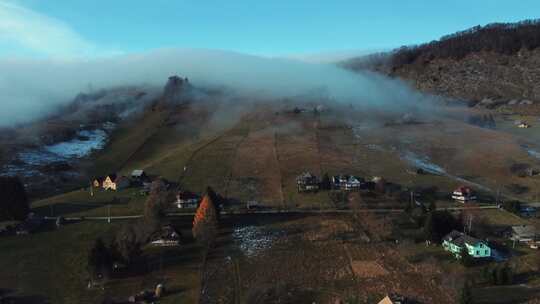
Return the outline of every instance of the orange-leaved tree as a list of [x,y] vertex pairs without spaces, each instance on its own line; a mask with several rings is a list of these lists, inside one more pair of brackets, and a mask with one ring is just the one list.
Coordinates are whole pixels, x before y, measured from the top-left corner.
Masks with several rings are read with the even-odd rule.
[[206,194],[203,198],[198,208],[194,217],[192,231],[194,236],[196,240],[206,247],[210,247],[216,237],[218,220],[216,207],[210,195]]

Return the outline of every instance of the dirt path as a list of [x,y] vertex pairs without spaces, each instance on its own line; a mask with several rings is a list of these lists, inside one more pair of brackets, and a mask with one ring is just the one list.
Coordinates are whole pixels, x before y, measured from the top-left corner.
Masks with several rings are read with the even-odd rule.
[[[403,209],[377,208],[371,209],[358,209],[354,210],[348,209],[341,209],[335,210],[325,209],[317,210],[295,209],[278,209],[268,210],[246,211],[242,210],[240,211],[222,211],[221,215],[253,215],[290,214],[338,214],[361,213],[402,213],[406,211]],[[76,221],[85,220],[128,220],[142,218],[142,215],[128,215],[124,216],[90,216],[86,217],[84,216],[64,217],[65,220],[72,220]],[[437,210],[443,210],[454,211],[467,209],[468,210],[493,209],[500,209],[496,206],[479,206],[477,207],[461,207],[437,208]],[[194,211],[189,213],[167,213],[166,216],[171,217],[194,216]],[[57,220],[57,217],[45,216],[44,220]]]
[[239,149],[246,140],[250,133],[251,129],[252,128],[248,128],[241,140],[239,141],[234,150],[232,161],[229,174],[226,179],[225,186],[224,197],[228,197],[230,188],[230,184],[234,176],[234,165],[237,161],[241,161],[237,159],[238,155],[238,151]]
[[[193,151],[188,159],[185,164],[185,168],[187,169],[193,160],[197,155],[199,153],[206,148],[221,139],[225,137],[225,136],[228,131],[225,131],[220,134],[206,143],[199,147]],[[181,184],[185,177],[187,170],[184,170],[184,168],[181,169],[182,173],[178,179],[179,183],[180,184]]]
[[277,140],[277,132],[274,127],[273,134],[274,134],[273,139],[273,152],[274,156],[277,166],[277,168],[279,172],[279,184],[280,182],[279,192],[281,203],[282,208],[286,209],[286,208],[283,191],[284,186],[283,177],[283,173],[280,166],[279,165],[279,161],[280,163],[277,145],[278,141]]
[[241,298],[242,296],[242,289],[240,273],[240,269],[238,259],[234,259],[233,263],[234,283],[234,303],[237,304],[241,304],[242,302]]

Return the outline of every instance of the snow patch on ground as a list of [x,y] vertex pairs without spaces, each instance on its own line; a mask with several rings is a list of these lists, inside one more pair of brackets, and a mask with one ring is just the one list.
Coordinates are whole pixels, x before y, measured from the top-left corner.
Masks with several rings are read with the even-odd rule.
[[16,154],[9,164],[3,166],[0,175],[7,176],[14,176],[33,177],[44,174],[40,171],[42,167],[55,163],[62,162],[71,162],[89,155],[94,151],[102,149],[108,141],[108,133],[115,128],[115,124],[110,122],[105,122],[101,129],[85,130],[78,131],[76,137],[70,140],[49,145],[34,149],[30,149],[22,151]]
[[447,175],[447,172],[441,167],[431,162],[430,158],[426,156],[418,155],[410,151],[406,151],[400,156],[405,160],[412,165],[432,174],[441,175]]
[[89,131],[85,130],[78,132],[78,137],[69,141],[62,142],[44,147],[44,150],[60,157],[67,158],[80,158],[84,157],[88,155],[94,150],[98,150],[103,148],[106,142],[107,138],[107,134],[104,130],[98,129]]
[[529,148],[526,148],[527,153],[531,156],[535,158],[540,160],[540,152],[537,151]]
[[401,154],[401,158],[408,162],[410,164],[427,172],[432,174],[437,175],[445,176],[465,184],[468,184],[485,191],[492,192],[490,188],[455,175],[450,174],[444,169],[438,165],[432,162],[429,157],[422,155],[415,154],[415,153],[410,151],[406,151]]
[[279,233],[263,230],[259,227],[255,226],[246,226],[244,227],[238,227],[233,230],[232,236],[235,242],[243,253],[245,255],[249,257],[257,255],[263,251],[270,248],[275,240],[277,239]]

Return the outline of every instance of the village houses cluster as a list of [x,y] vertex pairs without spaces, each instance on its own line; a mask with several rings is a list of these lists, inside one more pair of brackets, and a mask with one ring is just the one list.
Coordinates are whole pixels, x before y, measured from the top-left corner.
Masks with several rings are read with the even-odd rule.
[[373,189],[377,183],[383,182],[382,178],[378,177],[373,178],[371,181],[366,181],[364,178],[352,175],[347,175],[341,174],[330,177],[326,176],[327,180],[325,178],[321,179],[310,172],[306,171],[296,177],[298,192],[315,192],[321,190],[329,190],[358,191],[364,189]]
[[[130,177],[125,176],[114,173],[101,177],[97,177],[92,180],[92,187],[94,188],[112,191],[119,191],[131,187],[141,187],[141,194],[149,194],[153,178],[144,171],[145,170],[137,169],[132,171]],[[196,209],[201,199],[200,195],[189,191],[181,190],[176,190],[176,199],[173,203],[178,209]],[[167,182],[168,188],[171,184]]]

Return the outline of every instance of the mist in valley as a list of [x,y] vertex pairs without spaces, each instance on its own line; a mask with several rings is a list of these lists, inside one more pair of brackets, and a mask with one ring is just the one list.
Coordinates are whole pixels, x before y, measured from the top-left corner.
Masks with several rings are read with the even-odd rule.
[[224,51],[200,49],[162,49],[153,52],[89,59],[4,58],[0,60],[0,89],[2,93],[0,120],[0,127],[27,122],[51,113],[60,106],[68,104],[79,92],[90,93],[96,90],[127,86],[136,86],[148,91],[159,92],[170,75],[177,75],[188,78],[190,83],[199,88],[218,88],[240,98],[228,98],[229,101],[293,98],[310,99],[321,99],[346,105],[353,104],[357,106],[393,112],[403,112],[416,108],[421,100],[428,98],[411,89],[402,82],[366,71],[358,73],[348,71],[331,64],[316,64],[281,58],[269,58]]

